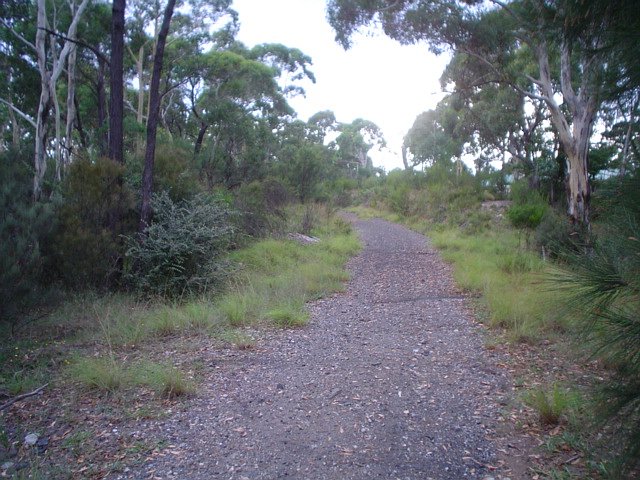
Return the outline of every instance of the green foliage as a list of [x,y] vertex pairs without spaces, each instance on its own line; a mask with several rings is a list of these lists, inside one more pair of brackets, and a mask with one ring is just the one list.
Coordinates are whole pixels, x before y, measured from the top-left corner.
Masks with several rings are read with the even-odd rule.
[[568,263],[566,268],[558,272],[552,277],[555,285],[565,291],[571,299],[567,306],[576,320],[580,344],[588,346],[593,355],[614,367],[614,375],[602,390],[601,405],[605,420],[614,419],[613,425],[619,427],[618,431],[627,441],[627,464],[631,467],[637,465],[640,454],[640,274],[640,194],[640,177],[636,176],[602,191],[602,224],[591,248],[570,252],[563,257]]
[[44,203],[34,203],[31,199],[31,180],[28,169],[24,168],[23,159],[19,153],[0,155],[0,324],[4,321],[16,321],[20,313],[40,299],[40,277],[44,261],[41,246],[44,238],[50,231],[54,222],[51,205]]
[[68,285],[77,288],[113,286],[118,280],[124,251],[121,235],[128,234],[135,228],[134,201],[133,194],[123,182],[124,167],[106,158],[101,158],[96,161],[81,159],[73,163],[64,182],[62,191],[63,197],[62,203],[58,211],[58,227],[55,233],[51,254],[53,271]]
[[524,205],[514,205],[508,209],[507,216],[514,227],[522,229],[535,229],[541,222],[544,216],[547,206],[540,204],[526,204]]
[[464,289],[483,293],[481,302],[487,307],[490,325],[505,328],[513,340],[524,342],[534,342],[544,336],[566,328],[566,323],[559,321],[557,313],[560,299],[558,294],[545,288],[536,275],[544,270],[544,264],[535,253],[522,250],[519,246],[519,237],[514,230],[496,227],[471,235],[464,234],[459,228],[450,228],[434,230],[429,233],[434,245],[442,251],[443,257],[454,265],[454,279]]
[[146,361],[128,365],[118,360],[112,355],[103,357],[82,357],[74,361],[67,370],[68,376],[90,390],[96,390],[101,392],[112,393],[134,386],[145,386],[151,388],[160,396],[167,398],[173,398],[188,395],[195,391],[195,385],[178,369],[170,365]]
[[234,194],[234,206],[240,215],[239,221],[241,230],[248,235],[255,237],[260,237],[270,233],[280,232],[284,229],[286,216],[284,208],[291,200],[292,196],[289,190],[280,179],[269,177],[261,181],[256,181],[243,185]]
[[133,373],[136,383],[147,386],[154,390],[159,396],[170,399],[186,396],[193,394],[196,389],[193,381],[186,377],[183,372],[171,365],[168,364],[147,362],[141,362],[132,366]]
[[[156,192],[166,191],[174,202],[180,201],[188,198],[198,193],[201,189],[198,183],[197,175],[190,162],[191,153],[187,147],[180,142],[174,141],[161,143],[156,147],[154,169],[154,188]],[[143,166],[143,157],[135,158],[127,164],[127,178],[129,183],[135,191],[139,191],[141,187],[141,181]]]
[[543,425],[556,425],[563,421],[567,421],[578,406],[580,402],[579,396],[575,393],[561,387],[557,384],[554,384],[549,391],[541,388],[529,391],[525,398],[525,402],[530,406],[536,410]]
[[319,215],[319,223],[313,233],[322,239],[318,244],[303,245],[296,242],[272,239],[266,239],[232,253],[231,259],[239,265],[241,270],[234,276],[235,281],[229,287],[227,292],[217,303],[221,318],[232,326],[244,326],[263,321],[283,327],[299,326],[305,323],[308,317],[304,309],[305,302],[342,289],[348,277],[343,267],[346,260],[359,250],[359,242],[345,220],[323,218]]
[[537,246],[544,247],[546,252],[555,257],[564,252],[575,250],[576,245],[572,238],[572,228],[566,216],[560,214],[552,208],[547,208],[543,216],[534,233],[534,241]]
[[511,195],[514,203],[507,212],[507,216],[514,227],[522,229],[535,229],[541,222],[548,208],[547,204],[538,192],[529,188],[524,182],[517,182],[512,185],[512,191]]
[[218,287],[228,272],[228,266],[223,257],[230,247],[235,231],[233,224],[233,213],[227,204],[218,198],[202,194],[175,204],[165,192],[154,197],[152,204],[154,215],[152,223],[142,235],[126,238],[126,279],[135,290],[145,293],[171,297],[178,297]]
[[457,172],[454,164],[449,162],[440,162],[422,172],[402,171],[391,171],[378,194],[382,203],[386,205],[391,211],[406,217],[419,217],[436,224],[447,224],[468,225],[473,231],[478,227],[477,222],[484,223],[484,219],[474,216],[480,205],[480,186],[474,177],[467,171]]
[[69,367],[68,372],[72,378],[87,388],[109,393],[113,393],[129,385],[131,380],[130,375],[125,367],[113,357],[91,357],[79,358]]

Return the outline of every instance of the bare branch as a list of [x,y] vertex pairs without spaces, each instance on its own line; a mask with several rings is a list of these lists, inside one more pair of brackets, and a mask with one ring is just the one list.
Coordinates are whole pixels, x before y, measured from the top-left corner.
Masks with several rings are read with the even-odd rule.
[[36,395],[46,388],[49,384],[47,383],[38,388],[31,392],[25,394],[19,395],[13,398],[0,406],[0,411],[4,410],[15,403],[22,400]]
[[8,106],[12,110],[25,120],[34,128],[36,128],[36,123],[30,116],[23,112],[19,109],[12,103],[8,101],[1,98],[0,97],[0,102]]
[[88,49],[95,54],[98,59],[103,62],[108,66],[110,66],[110,60],[95,47],[84,42],[80,40],[74,39],[55,31],[51,30],[47,28],[39,28],[42,30],[63,40],[71,42],[80,46]]
[[0,24],[5,28],[8,30],[19,39],[26,45],[31,48],[31,49],[36,50],[36,49],[35,45],[17,32],[3,19],[0,19]]

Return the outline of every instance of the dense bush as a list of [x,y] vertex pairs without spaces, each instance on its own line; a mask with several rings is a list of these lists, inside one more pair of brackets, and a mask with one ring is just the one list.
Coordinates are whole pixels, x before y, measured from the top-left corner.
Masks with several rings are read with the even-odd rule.
[[62,191],[62,202],[58,209],[58,224],[51,248],[51,273],[61,278],[66,285],[77,288],[93,287],[102,288],[113,286],[119,279],[124,248],[121,236],[132,232],[135,228],[134,195],[123,181],[124,170],[123,166],[105,157],[94,161],[80,159],[73,163],[63,184]]
[[142,293],[173,297],[204,291],[218,286],[228,271],[226,263],[223,258],[231,244],[234,236],[233,213],[226,202],[219,198],[200,194],[191,199],[176,203],[171,198],[164,192],[155,196],[152,203],[153,221],[143,235],[126,237],[127,246],[125,268],[125,277],[132,288]]
[[514,227],[522,229],[534,229],[539,225],[543,218],[547,208],[544,204],[526,204],[524,205],[512,205],[507,211],[507,216]]
[[282,231],[286,222],[283,207],[289,203],[293,196],[283,182],[273,177],[268,177],[261,181],[254,181],[239,188],[235,193],[234,207],[239,212],[240,229],[249,236],[261,237],[269,233]]
[[534,243],[540,248],[544,248],[546,253],[554,257],[565,252],[574,250],[576,247],[572,234],[572,228],[566,216],[562,215],[551,208],[547,208],[544,214],[534,233]]
[[54,222],[50,204],[33,202],[31,198],[32,177],[22,160],[19,153],[8,153],[0,156],[0,321],[14,321],[21,312],[39,300],[39,282],[43,264],[41,245],[43,238],[50,230]]
[[535,229],[541,222],[548,208],[547,202],[542,197],[537,190],[532,190],[523,180],[512,184],[512,195],[513,204],[507,212],[507,216],[514,227],[522,229]]

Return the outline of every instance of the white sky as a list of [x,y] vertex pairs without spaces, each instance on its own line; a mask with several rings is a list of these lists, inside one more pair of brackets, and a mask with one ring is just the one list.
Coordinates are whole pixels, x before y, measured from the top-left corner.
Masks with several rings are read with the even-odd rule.
[[438,81],[448,60],[445,54],[437,57],[429,52],[426,45],[403,46],[380,33],[374,36],[357,35],[351,49],[345,52],[334,40],[334,33],[326,19],[325,0],[234,0],[232,7],[238,12],[241,25],[238,39],[250,47],[262,43],[280,43],[292,48],[297,48],[312,58],[316,83],[305,82],[306,97],[297,97],[290,100],[291,105],[305,121],[317,111],[332,110],[339,122],[348,123],[359,117],[372,121],[382,129],[388,146],[383,152],[370,152],[374,165],[384,167],[387,171],[402,167],[401,150],[402,139],[419,113],[434,107],[443,96]]

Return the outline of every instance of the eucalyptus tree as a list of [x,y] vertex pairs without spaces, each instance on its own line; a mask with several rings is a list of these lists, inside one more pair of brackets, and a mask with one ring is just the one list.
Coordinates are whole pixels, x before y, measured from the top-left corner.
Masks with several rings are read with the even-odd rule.
[[337,129],[339,133],[332,145],[336,150],[336,154],[337,162],[346,170],[351,174],[358,174],[361,170],[371,169],[372,165],[371,160],[368,154],[373,148],[383,148],[387,145],[381,130],[374,122],[359,118],[349,123],[341,123]]
[[339,125],[333,111],[329,110],[325,110],[316,113],[308,119],[307,124],[310,130],[309,135],[309,139],[323,145],[328,135],[338,133]]
[[[162,97],[160,86],[163,68],[165,47],[169,37],[171,24],[177,0],[167,0],[162,18],[162,22],[157,33],[157,38],[153,45],[153,69],[149,91],[149,100],[148,115],[146,127],[146,141],[144,166],[142,178],[142,198],[140,218],[140,230],[142,231],[148,226],[151,214],[151,196],[153,189],[153,173],[157,127],[159,119]],[[200,23],[206,27],[228,13],[231,0],[216,0],[212,1],[192,0],[188,3],[191,9],[190,21],[177,23],[178,28],[192,30],[195,25]],[[182,5],[181,1],[178,6]]]
[[3,134],[0,138],[1,150],[11,144],[14,149],[19,149],[26,137],[34,137],[29,133],[31,129],[35,130],[34,112],[36,111],[38,99],[39,76],[37,71],[34,67],[34,53],[29,44],[21,39],[32,38],[35,34],[35,8],[31,3],[16,1],[0,2],[0,21],[3,28],[0,28],[0,69],[3,73],[0,77],[0,124],[3,130]]
[[403,142],[403,148],[408,166],[424,165],[428,167],[436,163],[448,163],[455,159],[459,159],[463,152],[463,147],[470,139],[469,135],[460,131],[462,125],[458,111],[452,107],[454,96],[447,96],[437,105],[436,109],[427,111],[418,115],[410,129],[405,136]]
[[[21,34],[19,25],[12,24],[11,19],[2,18],[0,23],[26,46],[35,60],[40,79],[40,96],[35,117],[21,111],[11,102],[6,99],[2,102],[11,106],[12,110],[30,122],[35,131],[34,142],[34,168],[33,195],[35,199],[41,198],[42,184],[47,170],[47,149],[52,109],[55,125],[55,154],[58,178],[61,170],[62,154],[61,112],[58,97],[57,84],[66,67],[69,56],[76,47],[76,36],[80,20],[90,0],[71,1],[66,4],[66,10],[56,11],[56,15],[50,16],[46,0],[36,0],[34,40]],[[60,27],[56,19],[64,17],[63,13],[69,16],[65,34],[60,37],[56,29]]]
[[[606,53],[599,48],[601,36],[608,28],[607,18],[591,23],[591,29],[573,29],[572,15],[574,0],[557,0],[553,2],[538,2],[531,0],[519,0],[507,2],[496,0],[487,3],[476,1],[397,0],[392,2],[379,0],[329,0],[328,5],[328,18],[336,33],[336,38],[343,46],[349,47],[352,35],[361,27],[378,21],[387,35],[404,43],[427,41],[434,51],[440,52],[446,49],[478,59],[484,66],[483,81],[507,85],[529,98],[545,102],[560,145],[566,156],[568,167],[568,213],[573,225],[589,227],[590,186],[588,176],[588,155],[594,120],[600,106],[604,78],[610,66],[606,61]],[[523,50],[535,60],[535,74],[531,75],[525,70],[510,68],[515,64],[513,57],[520,54]]]

